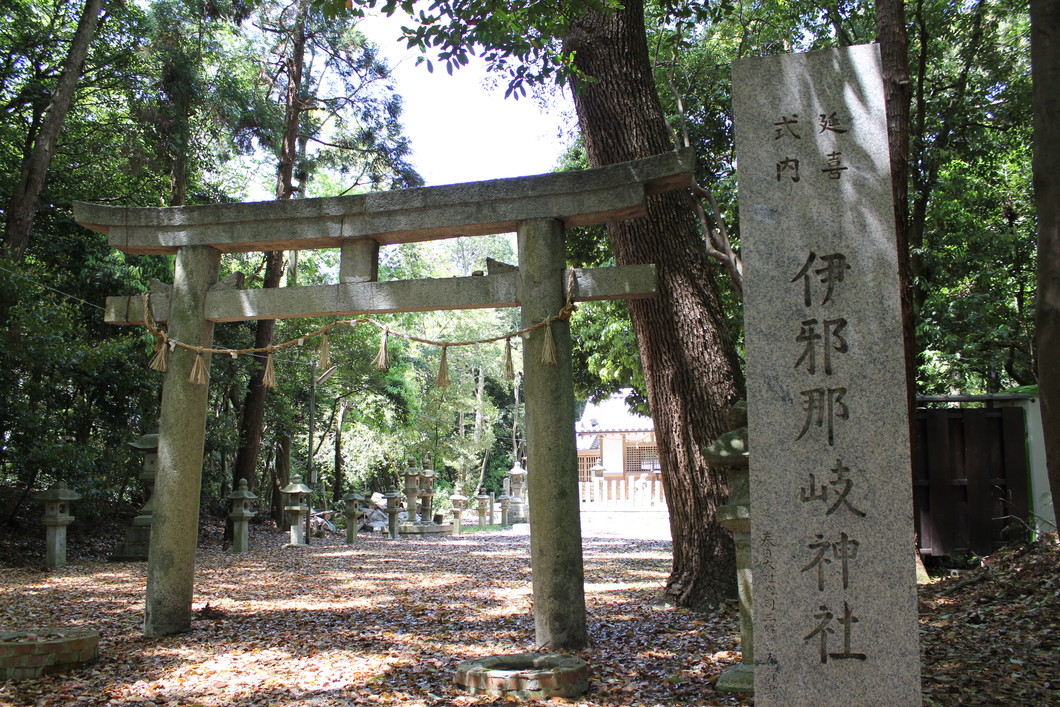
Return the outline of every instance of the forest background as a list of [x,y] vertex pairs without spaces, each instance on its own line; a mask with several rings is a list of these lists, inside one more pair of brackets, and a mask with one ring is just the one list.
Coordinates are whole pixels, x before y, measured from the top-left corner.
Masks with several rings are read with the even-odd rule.
[[[6,225],[0,267],[0,482],[3,522],[17,525],[25,516],[31,493],[61,479],[84,496],[77,506],[78,524],[128,517],[143,504],[138,454],[126,444],[157,425],[162,375],[146,368],[155,342],[143,328],[104,325],[101,307],[106,296],[147,292],[153,280],[172,281],[172,257],[123,255],[71,220],[73,200],[136,206],[191,205],[245,200],[253,184],[268,183],[277,198],[302,198],[421,186],[401,124],[401,99],[376,48],[357,30],[358,18],[327,3],[221,0],[148,2],[12,0],[0,12],[0,212]],[[990,393],[1036,383],[1035,316],[1036,221],[1031,184],[1032,125],[1028,6],[1025,2],[917,0],[906,5],[911,97],[908,222],[918,393]],[[373,327],[336,330],[329,343],[335,374],[315,388],[316,416],[307,415],[316,346],[295,347],[273,355],[278,386],[265,391],[263,358],[213,356],[201,510],[222,515],[227,492],[243,477],[279,518],[279,489],[295,472],[305,475],[309,451],[320,474],[318,504],[332,504],[347,491],[387,490],[410,462],[439,471],[439,501],[455,491],[499,490],[504,472],[524,455],[517,380],[506,377],[503,344],[448,351],[449,386],[436,386],[441,351],[392,336],[388,370],[373,365],[380,338]],[[876,37],[876,7],[868,2],[763,1],[698,7],[645,3],[646,39],[656,86],[675,143],[696,149],[703,249],[720,262],[715,278],[723,319],[740,353],[739,236],[731,113],[730,63],[738,58],[868,42]],[[579,399],[597,398],[631,386],[636,410],[648,413],[648,396],[627,307],[619,303],[586,303],[572,318]],[[496,236],[385,249],[379,279],[444,277],[484,270],[486,257],[514,262],[512,240]],[[336,281],[337,252],[225,255],[221,277],[243,272],[248,286],[289,286]],[[430,339],[478,339],[517,329],[514,309],[396,315],[384,319],[392,328]],[[298,338],[324,323],[318,319],[217,326],[215,346],[235,349]],[[494,62],[515,96],[556,91],[576,65],[536,71],[501,57]],[[572,267],[615,262],[604,229],[585,229],[568,237]],[[557,170],[587,167],[587,147],[575,139]],[[433,71],[458,68],[462,57],[458,53],[434,58]],[[68,88],[68,110],[57,110]]]

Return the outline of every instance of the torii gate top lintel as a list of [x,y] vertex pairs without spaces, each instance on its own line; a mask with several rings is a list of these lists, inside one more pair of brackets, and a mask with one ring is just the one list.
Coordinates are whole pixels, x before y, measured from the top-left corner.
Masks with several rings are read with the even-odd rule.
[[74,206],[75,221],[88,228],[108,234],[111,247],[133,254],[174,254],[181,246],[208,245],[222,252],[332,248],[357,240],[371,240],[381,245],[510,232],[524,219],[557,218],[569,228],[643,216],[646,196],[690,185],[694,154],[688,149],[630,162],[578,171],[337,197],[178,207],[115,207],[76,202]]

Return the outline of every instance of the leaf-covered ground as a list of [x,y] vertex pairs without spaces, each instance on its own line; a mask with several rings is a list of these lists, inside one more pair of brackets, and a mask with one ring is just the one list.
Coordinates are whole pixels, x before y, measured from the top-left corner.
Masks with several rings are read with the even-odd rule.
[[[363,536],[357,545],[346,545],[339,536],[315,541],[311,548],[284,548],[284,535],[254,528],[251,552],[239,557],[221,551],[216,536],[204,540],[198,556],[193,630],[175,637],[148,640],[141,632],[146,565],[82,560],[58,571],[9,566],[0,578],[0,629],[61,625],[89,626],[101,631],[100,661],[86,670],[32,681],[0,683],[0,703],[16,705],[483,705],[509,702],[464,694],[451,684],[455,665],[469,657],[529,651],[533,637],[528,538],[511,532],[391,541]],[[580,654],[590,663],[592,689],[583,699],[553,702],[592,706],[753,704],[716,693],[713,684],[721,670],[739,659],[739,637],[735,606],[705,616],[670,606],[659,598],[670,565],[669,542],[599,535],[584,540],[591,647]],[[943,705],[1060,705],[1060,603],[1058,583],[1060,553],[1054,545],[1041,544],[993,557],[990,566],[921,589],[925,703]]]

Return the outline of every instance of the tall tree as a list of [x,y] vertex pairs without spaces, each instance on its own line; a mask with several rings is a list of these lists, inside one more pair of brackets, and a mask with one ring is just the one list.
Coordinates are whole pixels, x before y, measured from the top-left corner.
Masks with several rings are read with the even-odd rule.
[[[732,543],[728,535],[715,521],[716,509],[727,497],[723,472],[706,464],[701,450],[724,432],[727,411],[743,394],[742,377],[715,283],[716,271],[710,266],[688,194],[674,193],[650,198],[647,217],[608,226],[617,264],[656,263],[659,285],[657,298],[629,302],[659,446],[660,462],[670,512],[674,559],[673,571],[667,583],[667,594],[686,606],[712,605],[732,596],[735,577]],[[661,108],[648,53],[642,3],[631,2],[613,13],[590,12],[574,23],[565,40],[565,52],[574,54],[576,67],[585,77],[574,86],[575,103],[591,166],[597,166],[638,159],[675,148]]]
[[1035,200],[1038,212],[1038,293],[1037,302],[1038,376],[1041,397],[1048,472],[1054,510],[1060,500],[1060,95],[1056,78],[1060,73],[1060,0],[1030,0],[1033,96],[1034,154],[1033,163]]
[[38,130],[27,142],[31,147],[21,167],[21,178],[8,203],[4,236],[4,245],[12,261],[22,260],[28,245],[38,203],[59,137],[99,21],[105,0],[85,0],[76,31],[71,40],[58,82],[53,90]]

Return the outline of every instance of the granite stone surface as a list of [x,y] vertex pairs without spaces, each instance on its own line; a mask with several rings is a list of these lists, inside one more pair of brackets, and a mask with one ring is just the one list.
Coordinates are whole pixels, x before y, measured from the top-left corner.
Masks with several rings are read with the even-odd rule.
[[734,64],[734,102],[744,266],[753,569],[754,579],[755,693],[757,705],[920,705],[919,661],[914,563],[913,516],[903,350],[884,98],[877,46],[867,46],[743,60]]

